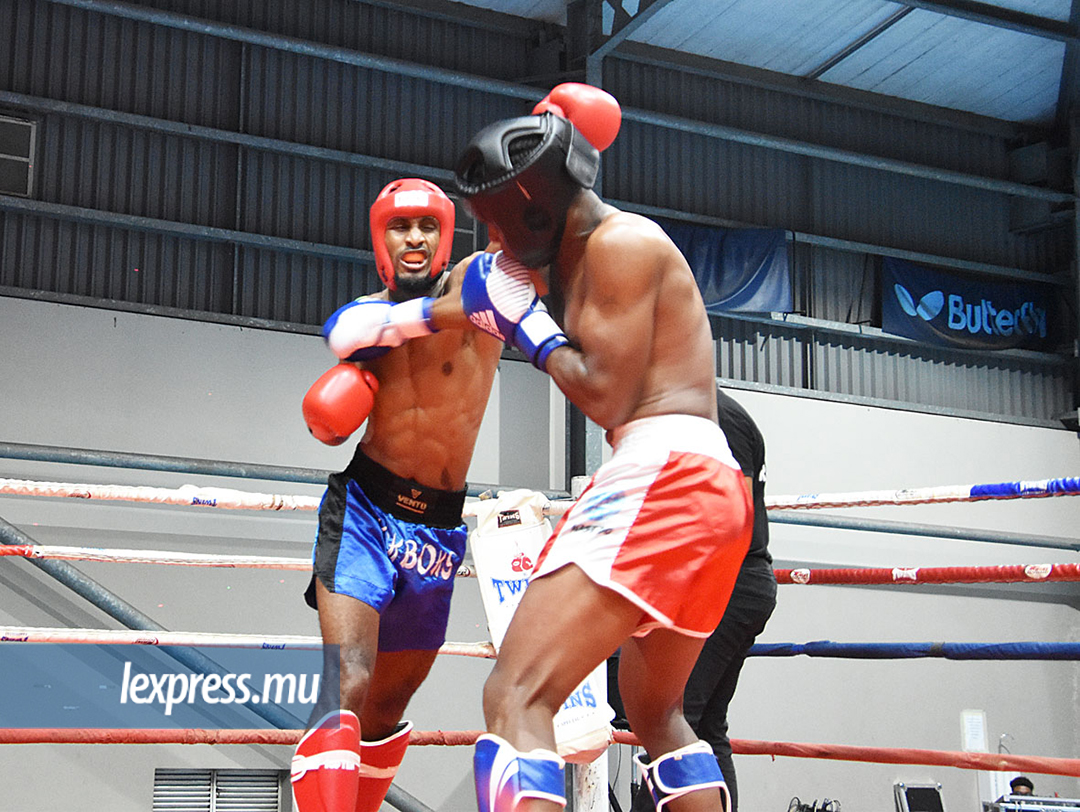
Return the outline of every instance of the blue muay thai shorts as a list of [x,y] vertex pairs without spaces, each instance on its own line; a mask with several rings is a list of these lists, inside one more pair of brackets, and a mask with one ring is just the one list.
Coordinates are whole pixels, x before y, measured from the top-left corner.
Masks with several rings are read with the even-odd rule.
[[315,581],[316,577],[328,591],[356,598],[380,612],[379,651],[434,650],[444,643],[454,580],[465,551],[467,532],[461,516],[466,491],[440,491],[397,476],[366,456],[359,448],[346,471],[331,475],[319,510],[319,526],[313,552],[313,576],[304,598],[310,606],[317,608]]

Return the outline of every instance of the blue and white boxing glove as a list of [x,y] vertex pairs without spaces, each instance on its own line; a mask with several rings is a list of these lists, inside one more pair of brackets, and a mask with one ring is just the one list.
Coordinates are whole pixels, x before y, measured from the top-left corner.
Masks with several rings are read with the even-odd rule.
[[463,277],[461,298],[464,310],[471,322],[482,330],[512,345],[523,352],[533,365],[545,372],[549,355],[557,348],[568,344],[569,340],[548,312],[531,281],[529,269],[500,251],[494,254],[486,253],[478,255],[469,264]]
[[342,306],[323,325],[322,334],[329,347],[340,360],[361,361],[374,359],[403,344],[409,339],[429,335],[437,331],[430,323],[433,298],[423,297],[395,303],[383,299],[364,297]]

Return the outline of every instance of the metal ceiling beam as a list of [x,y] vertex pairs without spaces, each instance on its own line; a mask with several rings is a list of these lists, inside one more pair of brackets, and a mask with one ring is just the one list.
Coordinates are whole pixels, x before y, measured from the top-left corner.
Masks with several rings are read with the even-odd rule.
[[664,7],[670,4],[674,0],[638,0],[636,13],[627,12],[623,6],[631,0],[604,0],[605,5],[613,9],[614,15],[610,37],[591,54],[590,58],[601,59],[607,54],[624,41]]
[[[1066,45],[1055,115],[1055,125],[1059,132],[1068,133],[1072,117],[1080,102],[1080,43],[1070,42]],[[1080,26],[1080,0],[1072,0],[1069,22],[1074,27]]]
[[804,75],[805,79],[816,79],[876,38],[889,28],[915,10],[911,6],[906,6],[893,14],[834,55]]
[[[542,94],[531,87],[365,53],[254,30],[111,0],[49,0],[54,3],[252,44],[381,71],[396,73],[435,82],[529,100],[535,104]],[[816,144],[643,110],[623,108],[624,119],[776,150],[1000,193],[1061,203],[1075,200],[1072,194],[995,178],[973,175]],[[657,4],[672,0],[656,0]]]
[[0,212],[13,212],[74,222],[203,241],[219,242],[355,263],[375,261],[371,251],[265,235],[249,232],[134,215],[122,214],[102,210],[48,202],[0,194]]
[[535,103],[541,96],[535,89],[522,85],[407,61],[309,41],[297,38],[219,22],[113,0],[48,0],[55,4],[220,38],[335,62],[456,86],[530,100]]
[[[1073,258],[1071,271],[1076,285],[1073,305],[1077,308],[1076,312],[1080,312],[1080,218],[1075,218],[1074,223],[1074,235]],[[1077,158],[1078,147],[1077,143],[1080,138],[1080,124],[1074,114],[1072,124],[1070,155],[1073,161],[1073,178],[1074,190],[1080,190],[1080,162]],[[1076,319],[1073,349],[1074,381],[1080,381],[1080,319]],[[1074,386],[1073,393],[1073,405],[1076,417],[1080,426],[1080,387]],[[1074,0],[1074,11],[1077,4]]]
[[102,108],[0,90],[0,105],[38,113],[53,114],[146,130],[173,136],[249,148],[278,154],[380,170],[403,177],[421,175],[427,179],[440,182],[453,180],[452,170],[305,144],[198,125],[194,125]]
[[772,71],[694,54],[660,49],[633,41],[625,43],[612,57],[627,62],[679,72],[727,83],[775,92],[881,114],[889,115],[1012,141],[1040,128],[959,110],[946,108],[858,89],[821,82],[808,82],[799,76]]
[[[450,181],[454,175],[449,169],[387,159],[195,125],[184,124],[145,116],[0,90],[0,105],[41,113],[47,113],[121,125],[174,136],[227,144],[284,155],[387,171],[401,176],[419,176],[438,181]],[[946,257],[794,232],[795,238],[800,241],[844,250],[874,253],[997,276],[1055,283],[1044,275],[1008,267],[958,260]],[[677,211],[646,206],[626,201],[612,201],[615,205],[648,215],[675,218],[686,217]],[[745,228],[750,224],[698,218],[702,221],[726,227]],[[291,242],[283,245],[258,245],[272,249],[292,250],[297,247]],[[161,230],[161,223],[148,223],[148,230]],[[42,214],[61,216],[64,212],[56,211]],[[211,236],[229,239],[229,233]],[[0,197],[0,210],[4,210],[4,198]],[[174,230],[160,232],[176,235]],[[371,259],[368,253],[359,257]],[[195,238],[202,238],[196,234],[189,234]]]
[[1080,43],[1080,34],[1076,27],[1067,22],[1059,21],[972,0],[895,0],[903,5],[921,9],[1032,35],[1038,37],[1069,43]]
[[996,178],[968,174],[961,172],[860,153],[849,150],[809,143],[793,139],[756,132],[634,108],[623,108],[623,119],[651,125],[789,153],[962,186],[981,189],[992,192],[1060,203],[1069,203],[1075,200],[1073,194]]

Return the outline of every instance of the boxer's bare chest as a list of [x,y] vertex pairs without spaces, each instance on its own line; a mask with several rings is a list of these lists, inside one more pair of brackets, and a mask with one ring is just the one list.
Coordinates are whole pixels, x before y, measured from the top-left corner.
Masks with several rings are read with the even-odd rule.
[[364,444],[370,456],[396,473],[438,488],[455,490],[463,483],[489,394],[502,346],[495,338],[472,331],[449,330],[430,336],[412,340],[369,365],[381,383],[364,438]]

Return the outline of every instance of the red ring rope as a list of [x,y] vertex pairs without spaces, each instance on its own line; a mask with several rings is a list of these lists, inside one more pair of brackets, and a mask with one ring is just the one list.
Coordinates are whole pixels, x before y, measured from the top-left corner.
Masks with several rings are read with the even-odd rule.
[[[764,755],[882,763],[945,766],[963,769],[999,771],[1007,770],[1048,775],[1080,777],[1080,759],[898,748],[865,747],[848,745],[774,742],[731,739],[733,753],[741,755]],[[232,744],[294,745],[300,740],[303,730],[125,729],[0,729],[0,744]],[[410,745],[470,746],[483,731],[438,731],[412,731]],[[633,733],[614,731],[614,742],[624,744],[640,744]]]
[[1080,581],[1080,563],[990,566],[885,568],[785,569],[776,569],[775,574],[779,584],[903,584],[926,583],[990,583],[1064,581]]

